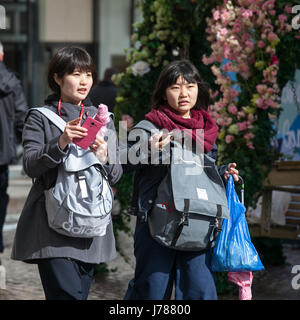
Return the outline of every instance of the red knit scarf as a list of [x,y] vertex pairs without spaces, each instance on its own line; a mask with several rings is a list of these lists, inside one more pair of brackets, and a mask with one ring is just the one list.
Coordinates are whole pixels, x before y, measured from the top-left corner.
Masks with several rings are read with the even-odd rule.
[[[170,107],[166,106],[161,106],[156,109],[152,109],[148,114],[146,114],[145,118],[150,121],[160,129],[166,129],[169,131],[179,130],[182,131],[185,129],[192,129],[192,134],[191,138],[201,147],[203,147],[203,135],[198,133],[198,135],[196,129],[204,129],[204,150],[206,153],[211,150],[217,138],[218,134],[218,128],[216,124],[211,117],[205,110],[191,109],[191,118],[184,118],[174,113]],[[189,131],[185,132],[189,137]]]

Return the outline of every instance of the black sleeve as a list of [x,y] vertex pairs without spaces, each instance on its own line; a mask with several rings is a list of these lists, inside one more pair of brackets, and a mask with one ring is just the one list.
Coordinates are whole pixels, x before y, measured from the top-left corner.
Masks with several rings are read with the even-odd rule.
[[14,125],[17,141],[18,143],[21,142],[24,123],[26,114],[28,110],[26,99],[20,82],[19,81],[14,90],[13,95],[15,107],[15,121]]
[[143,129],[138,128],[134,128],[124,137],[120,138],[120,152],[121,162],[125,173],[132,172],[149,165],[157,167],[158,166],[165,166],[170,164],[170,149],[167,148],[162,151],[153,150],[152,154],[149,145],[149,141],[151,133]]
[[[216,160],[216,164],[218,160],[218,149],[216,144],[214,144],[213,148],[206,154]],[[229,165],[219,165],[221,166],[217,166],[218,171],[224,183],[225,185],[226,183],[226,182],[224,178],[225,171],[227,170],[228,166]]]

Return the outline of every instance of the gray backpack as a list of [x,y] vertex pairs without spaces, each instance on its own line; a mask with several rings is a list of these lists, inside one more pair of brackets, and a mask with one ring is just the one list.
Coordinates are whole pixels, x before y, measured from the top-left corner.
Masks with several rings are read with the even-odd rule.
[[[46,208],[49,226],[58,233],[71,237],[88,238],[105,235],[107,227],[111,221],[111,215],[113,200],[113,194],[104,170],[100,162],[92,151],[81,148],[76,145],[71,143],[67,154],[58,168],[58,176],[54,187],[44,191],[46,203]],[[34,109],[42,113],[62,131],[64,131],[66,122],[56,114],[47,108],[43,107]]]
[[[197,251],[213,247],[218,234],[222,229],[222,222],[224,218],[229,218],[229,214],[225,186],[218,172],[215,164],[215,160],[203,153],[202,158],[191,151],[185,149],[184,153],[181,144],[172,141],[171,154],[171,160],[167,175],[163,178],[158,187],[157,196],[147,220],[151,236],[162,245],[178,250],[189,251]],[[140,128],[150,132],[154,129],[158,129],[150,122],[144,119],[134,127]]]

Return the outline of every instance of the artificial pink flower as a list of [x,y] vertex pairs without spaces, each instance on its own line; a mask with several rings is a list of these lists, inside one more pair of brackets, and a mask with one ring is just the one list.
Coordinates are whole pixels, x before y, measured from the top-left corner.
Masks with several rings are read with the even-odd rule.
[[256,89],[259,94],[264,94],[266,92],[267,86],[265,85],[260,84],[256,86]]
[[265,46],[265,42],[261,40],[257,42],[259,43],[257,44],[259,48],[264,48]]
[[213,15],[213,19],[216,20],[218,20],[220,17],[220,13],[217,9],[216,11],[214,11]]
[[253,11],[248,9],[247,9],[243,11],[242,16],[247,19],[252,16],[253,16]]
[[234,33],[239,34],[241,30],[241,24],[239,20],[237,20],[234,22],[233,31]]
[[277,56],[271,56],[272,64],[279,64],[279,60],[278,60]]
[[223,64],[223,68],[224,72],[233,72],[233,67],[232,62],[227,62],[224,66]]
[[249,115],[248,113],[248,120],[251,122],[253,122],[254,118],[254,116],[251,112]]
[[248,148],[254,150],[255,149],[253,143],[251,141],[247,143]]
[[234,105],[230,105],[228,109],[228,110],[231,114],[236,115],[238,112],[238,110],[236,106]]
[[264,109],[265,104],[264,103],[264,99],[260,98],[259,97],[256,101],[257,107]]
[[263,33],[270,32],[274,30],[274,29],[273,25],[269,24],[265,24],[263,27]]
[[248,129],[249,124],[248,121],[246,121],[242,122],[236,123],[239,129],[239,131],[243,131]]
[[226,135],[225,140],[226,143],[228,144],[232,142],[235,138],[233,135]]
[[274,0],[268,0],[263,4],[262,9],[263,10],[269,9],[270,10],[274,8]]
[[215,60],[213,56],[208,57],[205,55],[203,55],[202,60],[205,65],[207,65],[212,64]]
[[242,36],[242,41],[245,42],[251,39],[251,35],[248,33],[244,33]]
[[272,108],[277,108],[277,104],[271,99],[266,99],[265,102],[265,104]]
[[254,43],[252,41],[248,40],[247,40],[245,44],[247,47],[253,49],[254,47]]
[[229,31],[225,28],[221,28],[220,33],[221,36],[225,36],[228,32]]
[[219,94],[220,93],[216,90],[214,93],[210,88],[209,92],[210,96],[211,99],[215,99]]
[[251,132],[247,132],[244,136],[244,137],[246,140],[250,140],[254,138],[254,134]]
[[221,20],[223,24],[227,24],[228,23],[229,15],[227,11],[223,9],[221,15]]
[[284,9],[285,12],[290,14],[291,12],[292,14],[292,7],[291,7],[288,5],[286,5]]
[[230,50],[229,46],[225,45],[224,48],[224,57],[227,59],[231,58],[230,57]]
[[270,42],[276,40],[277,40],[277,35],[275,33],[271,32],[269,32],[267,38],[268,36],[268,39]]
[[221,117],[219,117],[216,121],[216,123],[220,126],[224,126],[225,124],[225,119],[224,119]]
[[249,71],[249,66],[245,64],[241,65],[240,68],[241,72],[248,73]]

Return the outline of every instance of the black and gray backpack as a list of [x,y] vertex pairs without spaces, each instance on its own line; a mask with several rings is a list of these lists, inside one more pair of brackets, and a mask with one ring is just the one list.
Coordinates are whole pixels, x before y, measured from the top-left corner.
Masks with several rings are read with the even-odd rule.
[[[113,203],[113,194],[104,170],[101,163],[90,149],[85,150],[72,143],[69,145],[68,152],[58,167],[58,175],[54,187],[44,191],[48,221],[49,227],[61,234],[72,237],[88,238],[106,235],[107,226],[111,223],[111,214]],[[41,108],[33,108],[43,114],[63,132],[66,122],[55,113],[47,108],[43,107]]]
[[[197,251],[213,247],[218,234],[221,231],[223,219],[229,219],[229,214],[225,186],[218,172],[214,159],[204,154],[198,156],[193,152],[182,148],[181,144],[174,141],[171,147],[171,160],[168,166],[168,173],[162,180],[158,186],[157,195],[150,213],[147,218],[151,236],[162,245],[178,250],[189,251]],[[149,121],[143,120],[134,127],[136,128],[143,129],[150,132],[158,129]]]

